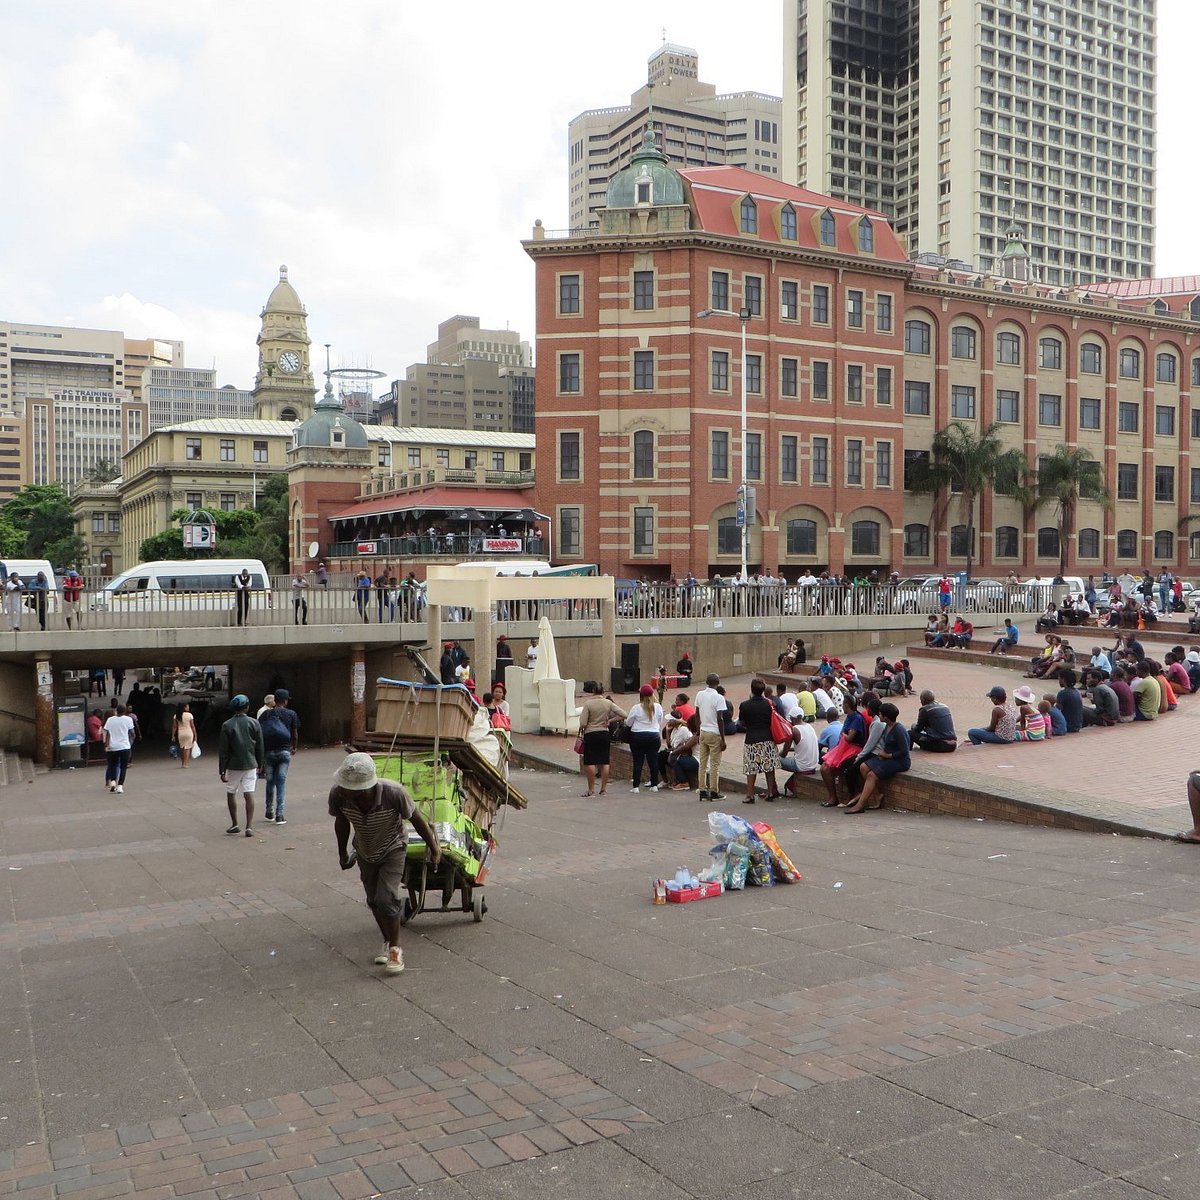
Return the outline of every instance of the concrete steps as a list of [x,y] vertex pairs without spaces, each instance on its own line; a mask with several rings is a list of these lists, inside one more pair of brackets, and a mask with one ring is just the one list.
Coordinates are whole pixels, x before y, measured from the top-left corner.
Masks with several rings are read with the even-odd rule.
[[0,788],[22,783],[32,783],[36,775],[46,773],[47,768],[39,765],[11,750],[0,751]]

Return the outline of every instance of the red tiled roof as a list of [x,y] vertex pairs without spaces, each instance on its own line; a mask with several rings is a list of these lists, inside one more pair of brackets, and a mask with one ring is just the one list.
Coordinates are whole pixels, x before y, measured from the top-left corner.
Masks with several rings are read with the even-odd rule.
[[[839,254],[860,255],[852,227],[865,216],[869,218],[874,228],[875,251],[861,257],[906,264],[908,256],[902,243],[883,214],[738,167],[719,166],[680,169],[678,173],[690,186],[693,203],[702,229],[747,240],[829,250]],[[742,234],[739,229],[738,209],[740,198],[747,194],[754,198],[759,206],[757,236]],[[778,212],[789,202],[797,212],[797,242],[783,241],[778,235]],[[833,247],[821,247],[818,235],[818,217],[826,208],[832,212],[837,223],[837,244]]]
[[529,507],[528,492],[515,490],[442,487],[427,489],[362,500],[330,515],[329,520],[339,520],[418,510],[450,510],[474,508],[484,513],[505,513]]
[[1106,294],[1124,298],[1142,298],[1151,299],[1177,296],[1190,298],[1200,295],[1200,276],[1196,275],[1116,281],[1083,285],[1086,291]]

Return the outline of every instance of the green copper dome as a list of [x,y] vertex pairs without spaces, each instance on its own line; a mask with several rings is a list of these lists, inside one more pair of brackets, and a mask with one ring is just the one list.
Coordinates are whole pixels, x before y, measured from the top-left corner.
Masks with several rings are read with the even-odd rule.
[[362,425],[358,421],[346,414],[339,399],[334,395],[331,383],[327,380],[324,394],[310,417],[295,427],[293,447],[312,447],[366,449],[369,445],[368,437]]
[[642,145],[633,155],[630,165],[616,174],[610,182],[607,192],[606,205],[608,209],[630,209],[682,205],[686,204],[682,178],[669,164],[666,155],[658,148],[656,135],[651,128],[646,128]]

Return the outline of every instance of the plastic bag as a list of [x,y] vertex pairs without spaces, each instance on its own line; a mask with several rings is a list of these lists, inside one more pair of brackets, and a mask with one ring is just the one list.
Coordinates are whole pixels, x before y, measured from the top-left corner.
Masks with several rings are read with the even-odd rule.
[[769,853],[777,882],[784,883],[798,883],[803,877],[789,857],[781,848],[772,827],[764,822],[758,822],[752,826]]
[[752,839],[756,837],[752,825],[739,816],[718,811],[708,813],[707,817],[710,835],[717,842],[732,842],[742,838]]
[[746,882],[749,886],[770,887],[775,883],[770,854],[765,845],[761,841],[756,839],[750,846]]
[[172,759],[179,759],[180,755],[180,751],[177,743],[173,742],[169,746],[169,754]]
[[725,868],[724,883],[727,890],[743,890],[746,885],[748,868],[750,859],[750,852],[747,847],[736,842],[728,844],[725,848]]
[[199,742],[194,742],[191,749],[191,759],[199,759],[202,755],[202,751],[198,743]]

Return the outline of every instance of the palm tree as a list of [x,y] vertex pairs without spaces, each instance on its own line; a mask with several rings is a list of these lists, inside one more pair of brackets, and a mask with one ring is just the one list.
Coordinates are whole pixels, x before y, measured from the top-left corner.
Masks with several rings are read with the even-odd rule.
[[1111,495],[1103,480],[1102,465],[1087,449],[1059,444],[1051,455],[1039,459],[1037,475],[1038,504],[1054,503],[1059,539],[1059,577],[1066,574],[1069,539],[1074,536],[1077,507],[1081,500],[1096,501],[1106,508],[1112,504]]
[[913,492],[932,494],[934,498],[933,520],[936,526],[942,525],[950,499],[946,493],[959,495],[958,506],[967,527],[967,574],[969,578],[973,563],[975,543],[975,512],[979,495],[999,483],[1009,489],[1018,484],[1028,469],[1023,455],[1019,450],[1005,447],[998,434],[999,423],[992,423],[979,432],[963,422],[956,421],[934,434],[929,457],[918,466],[911,481]]

